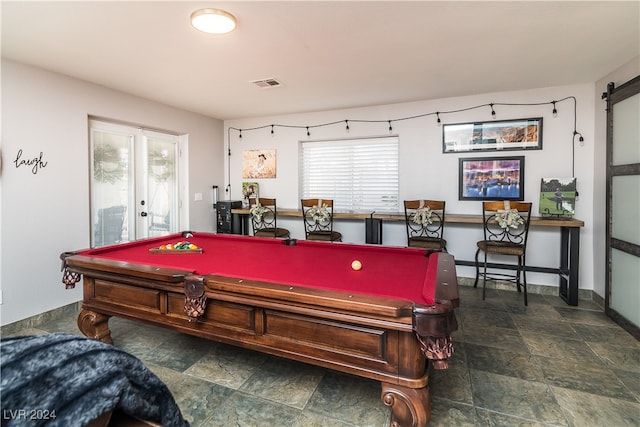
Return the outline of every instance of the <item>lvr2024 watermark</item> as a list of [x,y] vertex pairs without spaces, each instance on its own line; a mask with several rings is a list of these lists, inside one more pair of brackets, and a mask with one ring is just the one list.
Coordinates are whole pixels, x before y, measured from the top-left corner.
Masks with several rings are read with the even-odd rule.
[[38,409],[2,409],[2,420],[54,420],[56,417],[56,410]]

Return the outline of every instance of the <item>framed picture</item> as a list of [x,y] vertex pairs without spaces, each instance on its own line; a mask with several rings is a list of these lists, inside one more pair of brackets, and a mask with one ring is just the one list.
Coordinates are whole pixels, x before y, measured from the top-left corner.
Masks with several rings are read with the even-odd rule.
[[524,200],[524,156],[514,156],[512,157],[497,157],[459,158],[459,200]]
[[243,207],[246,208],[250,206],[250,199],[255,199],[259,198],[259,184],[256,182],[242,182],[242,193],[243,197],[242,201],[243,203]]
[[243,151],[242,164],[242,179],[261,178],[276,178],[276,151],[274,148],[269,150],[247,150]]
[[532,118],[528,119],[521,119],[501,121],[449,124],[443,124],[443,153],[478,151],[511,150],[519,150],[542,149],[542,118]]
[[541,178],[539,213],[543,215],[573,216],[575,212],[576,188],[576,177],[568,178]]

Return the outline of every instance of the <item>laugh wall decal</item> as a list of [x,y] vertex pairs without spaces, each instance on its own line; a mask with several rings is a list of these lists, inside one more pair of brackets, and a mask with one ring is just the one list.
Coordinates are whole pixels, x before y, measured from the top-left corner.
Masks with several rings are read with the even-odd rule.
[[31,168],[31,172],[35,175],[43,168],[45,168],[48,164],[48,162],[43,160],[43,152],[39,152],[39,156],[28,158],[23,158],[23,150],[19,149],[15,159],[13,162],[17,168],[24,166]]

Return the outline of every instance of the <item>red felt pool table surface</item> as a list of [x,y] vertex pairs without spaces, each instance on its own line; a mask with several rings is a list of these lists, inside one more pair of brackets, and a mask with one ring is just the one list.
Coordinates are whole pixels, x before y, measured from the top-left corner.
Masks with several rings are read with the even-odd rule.
[[[287,245],[284,240],[233,235],[194,233],[192,237],[185,238],[178,234],[78,252],[80,255],[159,267],[185,270],[198,275],[217,275],[287,285],[291,285],[405,300],[421,304],[433,304],[434,300],[437,259],[437,252],[428,257],[425,249],[384,247],[376,245],[359,245],[297,240],[294,245]],[[203,253],[151,253],[151,249],[167,244],[174,244],[181,241],[189,241],[202,249]],[[352,270],[351,263],[355,260],[361,261],[361,270]]]

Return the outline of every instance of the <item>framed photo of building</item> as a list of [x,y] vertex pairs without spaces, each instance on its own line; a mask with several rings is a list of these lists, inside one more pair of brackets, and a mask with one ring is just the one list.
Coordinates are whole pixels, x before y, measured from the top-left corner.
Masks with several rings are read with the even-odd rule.
[[525,161],[524,156],[514,156],[510,157],[459,158],[459,200],[524,200],[524,171]]
[[543,215],[553,215],[567,217],[575,215],[576,187],[576,177],[570,177],[568,178],[541,178],[539,213]]
[[512,120],[468,123],[448,124],[443,124],[443,153],[467,152],[474,151],[520,150],[542,149],[542,118],[529,118]]

